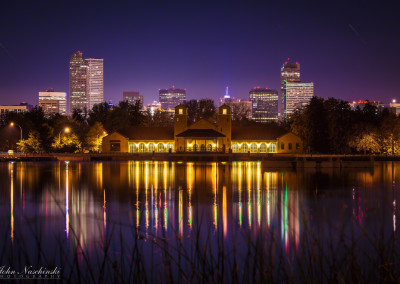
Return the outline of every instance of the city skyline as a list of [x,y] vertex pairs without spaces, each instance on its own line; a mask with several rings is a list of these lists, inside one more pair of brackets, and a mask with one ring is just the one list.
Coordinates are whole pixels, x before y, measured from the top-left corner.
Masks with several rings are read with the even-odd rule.
[[[279,69],[287,57],[302,63],[302,82],[315,82],[315,96],[334,97],[349,101],[369,99],[389,102],[398,96],[400,87],[398,81],[399,72],[396,67],[400,63],[397,54],[399,47],[393,36],[400,30],[399,24],[396,19],[398,5],[365,3],[361,6],[347,2],[345,8],[338,3],[301,4],[297,3],[275,4],[220,1],[222,3],[202,2],[185,3],[181,5],[162,3],[119,3],[111,7],[103,4],[94,6],[89,3],[82,3],[77,11],[72,5],[48,2],[48,6],[29,3],[2,3],[0,24],[7,32],[0,40],[0,75],[0,104],[17,104],[21,101],[35,102],[37,93],[51,87],[58,91],[68,91],[68,57],[78,49],[92,57],[105,59],[104,90],[104,100],[118,102],[123,90],[138,90],[144,97],[145,105],[158,98],[158,88],[165,86],[179,86],[187,89],[187,99],[200,98],[210,98],[216,101],[223,95],[225,86],[230,86],[232,97],[247,99],[248,92],[254,85],[279,90],[280,76]],[[72,21],[80,18],[84,19],[78,29]],[[164,14],[170,14],[169,20],[159,24]],[[268,21],[260,15],[269,10]],[[207,15],[208,22],[202,23],[203,15]],[[335,88],[339,81],[341,88],[339,93]],[[50,21],[58,29],[49,28]],[[57,45],[47,43],[56,41]],[[169,41],[168,45],[160,43]]]

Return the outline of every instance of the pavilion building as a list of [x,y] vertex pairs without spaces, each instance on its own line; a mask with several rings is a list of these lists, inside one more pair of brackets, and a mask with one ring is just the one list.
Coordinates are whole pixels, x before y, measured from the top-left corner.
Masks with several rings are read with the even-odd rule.
[[195,153],[205,153],[209,152],[230,153],[301,153],[303,146],[301,139],[297,136],[277,126],[270,125],[231,127],[232,114],[230,107],[225,104],[218,108],[217,122],[213,123],[206,119],[201,119],[189,126],[187,122],[187,108],[183,105],[175,106],[174,127],[141,127],[131,126],[112,133],[103,138],[103,152],[148,153],[158,152]]

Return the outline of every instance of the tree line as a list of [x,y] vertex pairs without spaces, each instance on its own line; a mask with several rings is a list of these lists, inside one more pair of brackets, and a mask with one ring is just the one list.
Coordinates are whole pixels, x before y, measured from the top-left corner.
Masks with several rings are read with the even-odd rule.
[[363,108],[358,107],[352,110],[348,102],[339,99],[331,98],[325,99],[318,97],[313,97],[308,105],[301,109],[297,109],[285,122],[285,126],[295,134],[302,138],[305,152],[318,153],[345,154],[355,153],[372,154],[400,154],[400,118],[386,108],[379,108],[375,105],[367,101]]
[[[153,112],[149,109],[145,111],[141,110],[139,104],[131,104],[125,101],[121,101],[118,105],[112,106],[107,103],[97,104],[89,111],[74,110],[70,117],[57,114],[46,118],[43,111],[40,107],[35,107],[31,111],[22,113],[8,112],[0,128],[0,151],[4,152],[11,149],[28,153],[55,152],[81,152],[85,151],[98,152],[103,137],[108,134],[128,126],[146,126],[150,127],[161,126],[173,126],[173,114],[169,112],[157,110]],[[188,122],[193,123],[201,118],[216,119],[216,107],[213,100],[209,99],[193,100],[188,101],[184,104],[188,107]],[[22,129],[23,140],[20,140],[20,126]],[[10,126],[12,122],[15,126]]]

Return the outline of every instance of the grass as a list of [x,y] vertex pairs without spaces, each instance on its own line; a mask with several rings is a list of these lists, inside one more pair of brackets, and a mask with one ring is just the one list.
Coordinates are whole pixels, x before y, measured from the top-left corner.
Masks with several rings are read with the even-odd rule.
[[137,229],[135,225],[110,222],[101,242],[95,243],[92,251],[87,250],[87,245],[81,241],[79,234],[71,227],[68,241],[61,236],[54,240],[44,239],[43,230],[32,217],[25,216],[25,223],[18,226],[26,225],[30,233],[26,235],[16,233],[12,245],[10,243],[10,231],[3,233],[3,242],[0,248],[0,263],[18,269],[28,264],[47,267],[57,266],[62,268],[61,278],[67,283],[230,283],[395,283],[400,281],[400,251],[396,233],[386,237],[382,228],[368,228],[376,230],[358,230],[355,220],[350,220],[338,229],[327,220],[326,226],[312,228],[306,219],[301,220],[302,232],[297,251],[286,251],[281,239],[277,238],[274,230],[259,230],[255,233],[248,229],[241,229],[225,238],[221,226],[215,229],[198,216],[195,221],[196,226],[192,229],[190,236],[182,236],[175,229],[172,236],[162,228],[160,234],[156,235]]

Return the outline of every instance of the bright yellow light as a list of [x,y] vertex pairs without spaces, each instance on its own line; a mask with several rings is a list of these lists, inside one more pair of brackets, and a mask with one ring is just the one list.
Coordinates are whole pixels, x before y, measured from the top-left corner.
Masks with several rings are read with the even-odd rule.
[[10,125],[13,126],[14,126],[14,122],[11,122]]
[[67,133],[69,133],[70,132],[70,128],[67,127],[63,130]]

